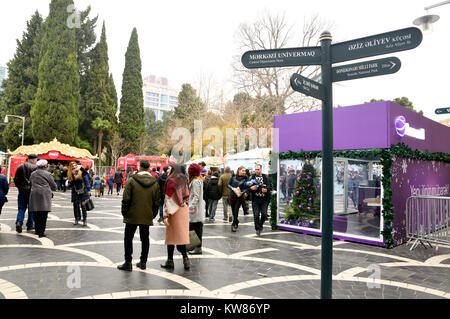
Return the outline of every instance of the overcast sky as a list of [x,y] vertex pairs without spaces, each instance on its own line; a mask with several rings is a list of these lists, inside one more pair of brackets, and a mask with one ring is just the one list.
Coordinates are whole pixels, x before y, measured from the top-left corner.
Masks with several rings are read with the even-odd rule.
[[[441,2],[443,0],[348,0],[335,1],[329,0],[190,0],[169,0],[165,1],[143,0],[112,1],[104,0],[75,0],[76,7],[82,9],[91,4],[92,16],[99,15],[97,34],[99,38],[102,21],[106,22],[111,72],[113,73],[119,97],[126,50],[133,26],[138,30],[144,76],[151,74],[167,77],[172,87],[180,88],[182,83],[195,83],[201,74],[213,75],[217,82],[230,83],[232,55],[238,54],[235,36],[240,23],[252,23],[266,11],[274,13],[285,13],[288,21],[301,27],[305,18],[317,14],[324,20],[334,24],[332,31],[334,43],[410,27],[414,19],[424,14],[424,7]],[[445,119],[445,115],[434,115],[435,108],[450,107],[448,76],[450,72],[449,51],[450,3],[429,11],[442,18],[436,23],[433,33],[424,35],[423,43],[416,49],[389,54],[399,58],[402,63],[400,71],[396,74],[336,83],[334,87],[334,104],[343,106],[360,104],[373,98],[388,100],[403,96],[408,97],[418,109],[422,109],[427,117],[434,119]],[[0,5],[0,65],[5,65],[13,56],[16,49],[16,39],[20,39],[33,12],[37,9],[45,19],[48,14],[50,0],[1,0]],[[233,95],[233,90],[228,88],[227,94]],[[365,60],[377,59],[384,56],[376,56]]]

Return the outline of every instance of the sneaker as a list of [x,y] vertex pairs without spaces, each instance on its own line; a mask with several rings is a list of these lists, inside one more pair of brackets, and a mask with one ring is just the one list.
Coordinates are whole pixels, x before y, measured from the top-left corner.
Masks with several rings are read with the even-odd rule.
[[237,226],[233,225],[231,227],[232,232],[236,232],[237,230]]
[[27,226],[27,232],[33,231],[35,228],[31,226]]
[[162,217],[161,219],[160,217],[158,220],[158,223],[162,223],[163,221]]
[[138,262],[136,265],[137,267],[143,270],[147,269],[146,268],[146,263],[144,262]]
[[16,223],[16,232],[21,233],[22,233],[22,225],[20,223]]
[[229,217],[228,221],[231,222],[232,222],[232,216],[229,216]]
[[184,268],[185,270],[189,270],[190,268],[190,261],[188,257],[184,257],[183,260]]
[[201,247],[196,247],[194,250],[189,252],[190,255],[200,255],[202,254],[202,250]]
[[168,260],[164,263],[166,264],[163,264],[159,265],[163,268],[168,269],[174,269],[174,264],[173,260]]
[[126,262],[123,264],[116,267],[120,270],[127,271],[132,271],[132,263],[130,262]]
[[225,222],[228,222],[228,219],[227,218],[223,218],[224,223]]
[[48,237],[43,233],[38,235],[40,237],[38,238]]
[[79,221],[77,220],[75,220],[74,225],[78,225],[79,223]]

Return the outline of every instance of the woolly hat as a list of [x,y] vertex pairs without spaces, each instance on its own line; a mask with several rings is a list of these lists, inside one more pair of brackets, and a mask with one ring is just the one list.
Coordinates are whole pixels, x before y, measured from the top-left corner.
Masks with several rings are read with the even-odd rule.
[[201,166],[195,163],[194,163],[190,165],[188,169],[188,172],[190,176],[199,176],[201,172],[202,169]]
[[40,160],[36,163],[37,167],[44,167],[48,164],[47,160],[44,160],[42,159]]

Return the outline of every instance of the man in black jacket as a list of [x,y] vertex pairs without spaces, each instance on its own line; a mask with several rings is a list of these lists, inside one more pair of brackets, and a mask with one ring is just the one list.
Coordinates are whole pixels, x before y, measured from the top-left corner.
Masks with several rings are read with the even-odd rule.
[[165,198],[165,185],[168,177],[167,172],[169,166],[164,166],[163,171],[165,172],[164,173],[160,175],[160,176],[157,180],[159,185],[160,193],[160,199],[159,216],[158,223],[162,223],[163,221],[163,209]]
[[252,207],[254,218],[255,229],[258,236],[260,236],[264,223],[267,219],[267,213],[268,207],[270,200],[271,189],[271,184],[267,175],[262,174],[262,165],[256,163],[255,169],[255,173],[250,179],[255,185],[251,186],[250,189],[252,193]]
[[[18,213],[16,221],[16,231],[20,234],[22,231],[22,227],[25,216],[25,212],[28,208],[31,191],[30,177],[32,172],[37,169],[36,164],[38,156],[34,154],[29,154],[27,162],[19,166],[15,174],[14,181],[15,186],[17,187],[19,192],[18,197]],[[32,212],[28,211],[27,231],[33,230],[34,226],[34,220]]]

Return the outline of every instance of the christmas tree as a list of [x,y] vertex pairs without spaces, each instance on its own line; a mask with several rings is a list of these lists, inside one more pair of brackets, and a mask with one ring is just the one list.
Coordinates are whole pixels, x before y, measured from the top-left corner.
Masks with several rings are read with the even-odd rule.
[[320,185],[319,183],[320,179],[317,175],[313,166],[308,162],[304,164],[300,177],[298,177],[295,185],[293,203],[286,207],[286,212],[285,219],[299,226],[314,228],[320,228]]

